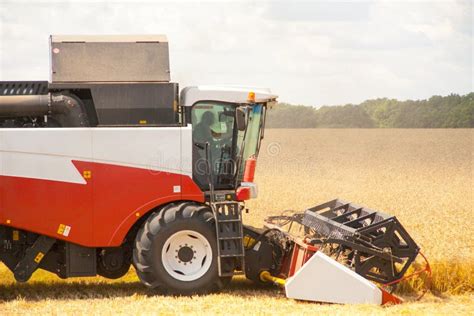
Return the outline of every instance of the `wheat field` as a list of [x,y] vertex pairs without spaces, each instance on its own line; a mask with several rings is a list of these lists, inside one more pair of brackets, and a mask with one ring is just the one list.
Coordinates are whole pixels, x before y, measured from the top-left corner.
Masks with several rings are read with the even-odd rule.
[[369,130],[365,129],[315,129],[311,130],[273,130],[269,132],[260,157],[257,178],[261,194],[258,200],[250,202],[250,208],[256,210],[249,215],[248,221],[257,224],[267,215],[287,209],[300,211],[306,208],[337,197],[397,216],[400,221],[418,244],[433,266],[433,290],[437,292],[462,293],[474,290],[474,136],[474,130],[420,129],[416,130],[398,129]]
[[401,314],[470,314],[474,309],[474,209],[474,130],[462,129],[411,130],[399,129],[309,129],[305,130],[267,130],[258,162],[256,181],[259,186],[259,198],[246,204],[251,211],[243,216],[245,223],[259,227],[266,216],[275,215],[289,209],[298,211],[337,197],[397,216],[428,258],[433,268],[431,291],[420,301],[415,301],[413,293],[403,287],[399,294],[408,302],[402,305],[386,307],[364,305],[348,306],[308,303],[286,299],[282,291],[273,287],[256,287],[241,277],[236,277],[224,292],[205,296],[175,297],[155,295],[143,288],[132,270],[123,280],[111,281],[99,278],[61,280],[46,272],[38,271],[28,284],[16,284],[5,267],[0,266],[0,314],[146,314],[296,314]]

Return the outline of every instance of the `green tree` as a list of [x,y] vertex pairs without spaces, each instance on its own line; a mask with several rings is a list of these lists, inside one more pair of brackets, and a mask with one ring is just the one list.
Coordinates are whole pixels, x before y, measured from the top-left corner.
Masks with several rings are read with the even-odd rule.
[[284,103],[279,104],[267,113],[267,126],[271,128],[312,128],[316,127],[329,128],[370,128],[374,127],[385,128],[474,128],[474,92],[462,96],[455,94],[444,96],[434,96],[425,100],[415,100],[399,101],[395,99],[382,98],[371,100],[367,100],[358,105],[349,104],[340,106],[324,106],[317,108],[299,105],[296,106]]

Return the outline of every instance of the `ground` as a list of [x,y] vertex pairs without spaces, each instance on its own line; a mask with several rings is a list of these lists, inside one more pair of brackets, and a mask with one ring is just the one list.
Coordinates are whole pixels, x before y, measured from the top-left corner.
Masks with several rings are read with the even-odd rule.
[[[407,302],[398,306],[382,307],[365,305],[346,306],[300,302],[286,299],[282,291],[273,287],[258,288],[241,277],[237,277],[223,293],[193,297],[166,297],[152,294],[142,287],[131,270],[125,278],[118,281],[108,281],[102,278],[61,280],[49,273],[38,271],[28,284],[15,284],[11,275],[4,267],[0,265],[0,313],[5,314],[87,314],[91,313],[112,314],[122,313],[135,314],[312,314],[316,313],[335,314],[413,314],[470,314],[474,309],[474,237],[473,228],[474,131],[465,129],[408,130],[372,129],[315,129],[311,130],[267,130],[258,162],[256,180],[259,186],[259,199],[248,203],[250,213],[244,215],[244,222],[258,226],[265,216],[278,214],[287,209],[300,211],[306,208],[337,197],[396,215],[427,256],[433,267],[432,290],[420,301],[414,301],[415,292],[403,289],[400,294]],[[410,284],[421,290],[421,284]]]

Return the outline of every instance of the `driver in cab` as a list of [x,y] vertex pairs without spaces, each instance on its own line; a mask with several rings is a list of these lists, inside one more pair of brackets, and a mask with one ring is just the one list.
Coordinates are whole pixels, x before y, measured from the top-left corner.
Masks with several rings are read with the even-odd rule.
[[212,127],[215,122],[214,114],[210,111],[207,111],[202,114],[201,120],[196,126],[193,133],[194,137],[194,142],[201,144],[208,142],[212,143],[212,139],[218,140],[222,140],[226,135],[226,133],[220,133],[213,130]]

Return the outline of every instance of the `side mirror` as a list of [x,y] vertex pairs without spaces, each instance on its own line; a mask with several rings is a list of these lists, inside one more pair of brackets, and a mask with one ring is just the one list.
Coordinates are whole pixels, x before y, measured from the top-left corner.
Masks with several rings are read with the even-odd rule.
[[239,131],[243,131],[246,129],[247,125],[247,121],[246,112],[241,108],[237,108],[235,114],[235,116],[237,128]]

